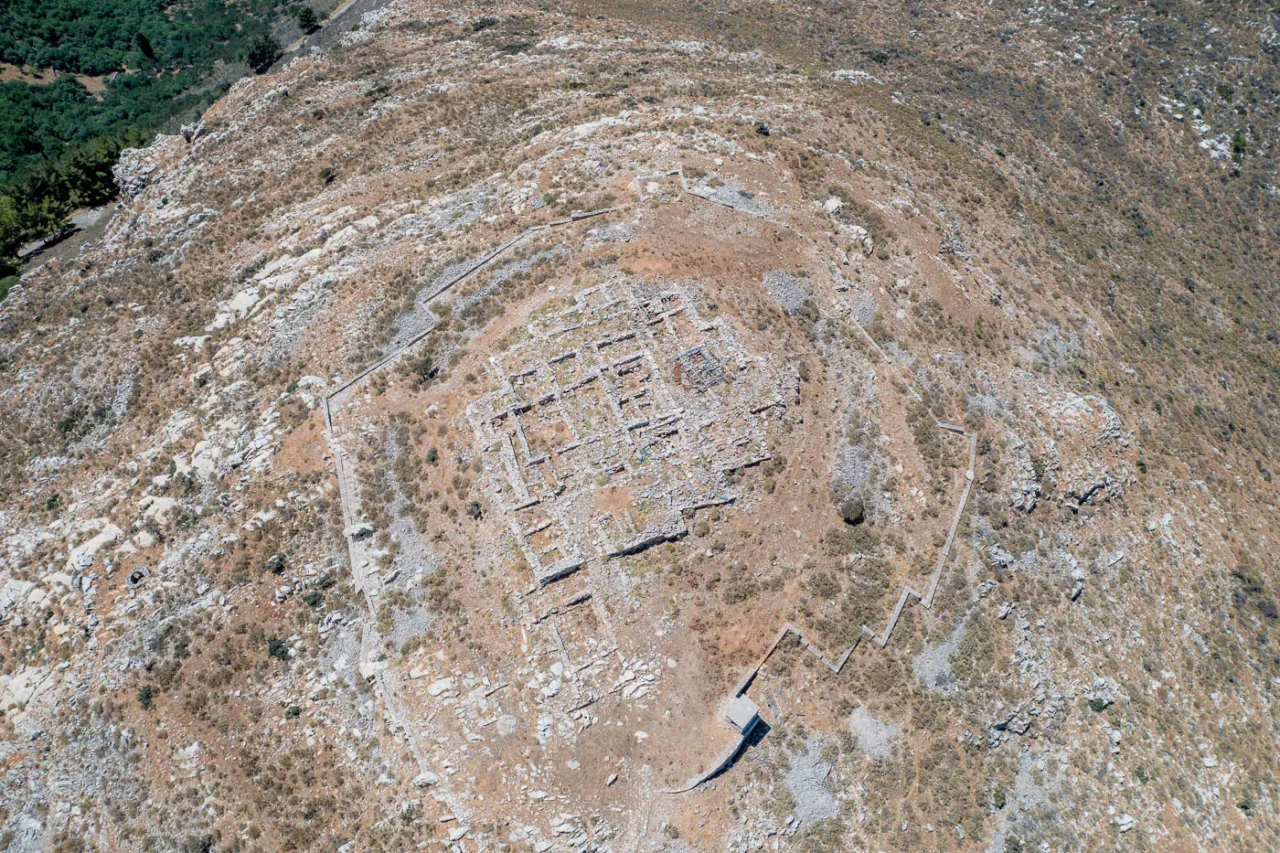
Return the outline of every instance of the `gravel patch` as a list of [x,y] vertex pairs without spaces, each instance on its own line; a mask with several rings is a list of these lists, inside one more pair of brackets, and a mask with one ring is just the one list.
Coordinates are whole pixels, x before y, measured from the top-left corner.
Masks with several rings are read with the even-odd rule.
[[388,638],[396,649],[402,648],[408,641],[428,632],[434,619],[432,615],[424,606],[413,606],[402,610],[395,611],[391,628]]
[[811,743],[807,748],[793,757],[783,781],[795,801],[795,815],[802,827],[817,822],[835,817],[838,812],[838,800],[832,791],[824,783],[833,768],[833,763],[821,759],[821,745]]
[[848,444],[842,436],[832,464],[832,485],[835,492],[842,496],[849,494],[860,494],[866,496],[872,492],[874,484],[872,477],[874,461],[871,451],[866,444]]
[[851,288],[845,298],[857,322],[865,328],[872,323],[877,312],[877,305],[873,294],[862,285],[857,285]]
[[625,222],[619,222],[608,224],[591,229],[587,232],[587,245],[610,243],[629,242],[633,237],[633,230],[630,224]]
[[864,706],[860,706],[849,717],[850,731],[865,755],[871,758],[890,758],[893,746],[899,735],[899,729],[895,724],[878,721]]
[[460,315],[471,306],[477,304],[500,288],[517,275],[529,272],[539,262],[554,262],[570,256],[571,252],[561,244],[553,248],[538,252],[531,256],[509,262],[498,267],[490,274],[486,283],[474,293],[457,301],[453,306],[452,310],[455,315]]
[[763,286],[782,306],[789,314],[797,311],[812,291],[812,283],[806,278],[797,276],[782,270],[773,270],[766,273],[763,280]]
[[986,394],[970,394],[967,400],[967,411],[975,411],[989,418],[995,418],[1002,414],[1004,408],[998,397]]
[[721,181],[718,186],[712,186],[709,182],[699,182],[695,183],[691,182],[690,191],[697,196],[751,215],[760,216],[772,216],[779,211],[762,201],[744,187],[733,181]]
[[936,692],[952,692],[955,688],[955,680],[950,667],[951,659],[956,651],[965,631],[965,624],[963,618],[956,626],[947,640],[937,646],[927,647],[913,658],[913,672],[926,689]]

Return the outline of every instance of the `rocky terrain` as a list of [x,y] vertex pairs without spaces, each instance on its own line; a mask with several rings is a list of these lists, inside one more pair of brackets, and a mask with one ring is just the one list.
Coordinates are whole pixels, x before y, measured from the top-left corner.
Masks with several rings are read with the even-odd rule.
[[1276,14],[1260,7],[1185,3],[919,4],[446,4],[357,2],[275,73],[240,81],[195,124],[121,157],[119,203],[99,240],[28,273],[0,306],[0,840],[4,849],[583,851],[1267,849],[1278,847],[1275,690],[1280,687],[1273,467],[1280,366],[1276,288]]

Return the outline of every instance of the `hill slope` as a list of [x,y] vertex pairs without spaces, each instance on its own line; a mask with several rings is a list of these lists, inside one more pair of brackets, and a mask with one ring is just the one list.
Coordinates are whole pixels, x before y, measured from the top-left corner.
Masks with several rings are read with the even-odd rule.
[[[403,0],[373,9],[335,43],[231,88],[194,133],[125,153],[118,173],[126,206],[74,266],[45,265],[0,304],[2,674],[5,834],[13,848],[404,849],[422,842],[460,849],[756,850],[1275,846],[1272,689],[1278,674],[1273,455],[1277,363],[1271,22],[1196,6],[1015,8],[743,5],[689,13],[638,3],[556,12],[520,7],[439,7]],[[723,717],[735,696],[758,705],[761,722],[742,737]]]

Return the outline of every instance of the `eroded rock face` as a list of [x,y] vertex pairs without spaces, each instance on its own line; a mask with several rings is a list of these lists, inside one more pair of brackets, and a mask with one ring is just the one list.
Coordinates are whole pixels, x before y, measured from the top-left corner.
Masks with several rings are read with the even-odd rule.
[[1029,514],[1034,510],[1043,492],[1040,480],[1042,475],[1037,469],[1027,444],[1020,440],[1015,443],[1013,450],[1015,464],[1012,468],[1014,477],[1010,490],[1010,503],[1016,509]]
[[157,170],[157,166],[152,162],[146,149],[126,149],[121,152],[119,160],[112,168],[112,173],[123,197],[127,200],[131,200],[139,196],[151,181]]

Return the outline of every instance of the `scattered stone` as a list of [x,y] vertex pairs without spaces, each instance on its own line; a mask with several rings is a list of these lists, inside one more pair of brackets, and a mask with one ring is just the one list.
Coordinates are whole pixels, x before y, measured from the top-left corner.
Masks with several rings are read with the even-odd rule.
[[428,788],[437,785],[441,780],[438,774],[430,771],[424,771],[413,779],[413,785],[418,788]]
[[345,532],[348,537],[354,540],[363,540],[371,538],[374,532],[374,528],[372,524],[366,521],[361,521],[347,528]]
[[832,762],[821,760],[821,745],[812,742],[807,748],[793,757],[783,781],[791,794],[795,805],[795,822],[802,827],[835,817],[839,810],[839,803],[835,795],[825,783],[833,767]]
[[927,647],[914,657],[912,665],[913,673],[924,687],[932,691],[945,692],[954,688],[954,678],[951,671],[951,659],[958,649],[965,632],[964,621],[960,620],[946,640],[937,646]]
[[447,691],[453,691],[455,684],[454,678],[444,677],[434,681],[428,686],[427,690],[428,696],[437,697]]
[[878,720],[864,706],[860,706],[849,716],[849,728],[863,753],[868,757],[881,759],[891,757],[893,746],[899,735],[899,730],[896,725]]
[[810,296],[812,289],[812,283],[808,278],[799,276],[784,270],[773,270],[766,273],[763,279],[763,286],[779,303],[788,314],[798,312],[806,299]]

